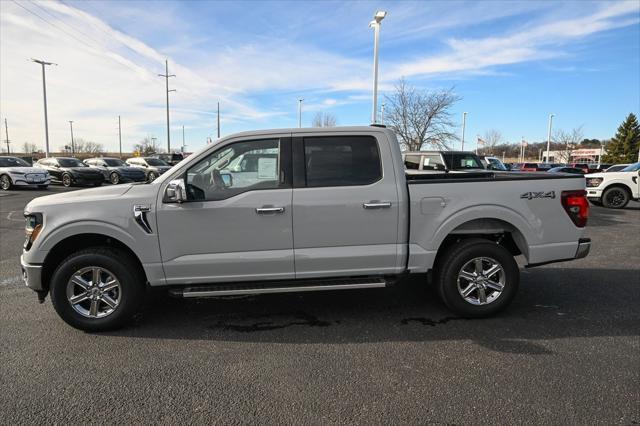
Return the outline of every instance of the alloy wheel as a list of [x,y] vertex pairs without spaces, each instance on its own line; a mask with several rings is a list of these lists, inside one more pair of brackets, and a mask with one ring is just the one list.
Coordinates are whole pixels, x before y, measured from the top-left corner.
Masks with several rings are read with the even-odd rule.
[[0,177],[0,187],[2,190],[6,190],[10,189],[11,185],[11,182],[9,177],[5,175],[4,175]]
[[607,203],[612,207],[618,207],[624,204],[625,200],[626,200],[626,196],[621,189],[612,189],[607,192],[606,197]]
[[492,303],[499,298],[503,291],[505,286],[505,272],[501,264],[493,258],[485,257],[477,257],[466,262],[462,267],[458,273],[457,282],[457,287],[458,291],[465,301],[474,305],[487,305]]
[[112,314],[117,308],[121,300],[121,290],[120,283],[113,273],[104,268],[95,266],[89,266],[81,269],[75,272],[68,281],[66,288],[66,293],[68,302],[77,313],[88,318],[103,318]]

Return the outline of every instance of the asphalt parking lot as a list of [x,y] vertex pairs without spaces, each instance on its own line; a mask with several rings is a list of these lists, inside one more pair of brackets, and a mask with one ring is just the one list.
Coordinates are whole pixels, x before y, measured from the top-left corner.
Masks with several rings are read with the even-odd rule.
[[144,311],[133,326],[116,332],[89,335],[71,328],[58,319],[50,303],[38,304],[35,294],[22,285],[18,261],[23,239],[22,209],[32,197],[66,190],[53,186],[48,192],[25,190],[0,195],[0,374],[0,423],[245,423],[260,424],[379,423],[438,424],[537,423],[564,424],[636,424],[640,423],[640,203],[631,203],[624,211],[593,207],[586,235],[593,240],[592,252],[586,259],[523,270],[520,292],[510,309],[496,318],[470,321],[452,317],[438,301],[435,291],[418,278],[387,289],[192,300],[172,299],[159,290],[149,293]]

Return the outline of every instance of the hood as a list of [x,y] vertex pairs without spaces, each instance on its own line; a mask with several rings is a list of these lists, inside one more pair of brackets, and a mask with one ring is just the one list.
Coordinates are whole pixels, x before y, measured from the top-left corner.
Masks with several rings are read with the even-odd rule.
[[115,199],[123,195],[131,189],[133,185],[129,184],[119,184],[110,186],[78,190],[39,197],[33,200],[25,206],[25,211],[31,212],[38,211],[50,205],[71,204],[82,204],[96,200]]
[[6,170],[10,173],[39,174],[44,174],[48,173],[47,171],[41,168],[33,167],[8,167],[6,168],[2,168],[2,170]]

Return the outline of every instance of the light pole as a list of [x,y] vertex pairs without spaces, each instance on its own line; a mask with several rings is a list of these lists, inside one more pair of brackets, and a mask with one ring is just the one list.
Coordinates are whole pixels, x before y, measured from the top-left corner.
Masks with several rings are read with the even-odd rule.
[[381,124],[385,125],[384,124],[384,117],[385,107],[385,103],[382,103],[381,106]]
[[118,119],[118,128],[119,134],[118,132],[119,140],[119,154],[121,160],[122,158],[122,148],[121,129],[121,118],[119,114]]
[[217,138],[220,139],[220,104],[221,103],[217,102]]
[[44,108],[45,130],[45,138],[46,142],[45,147],[45,156],[49,158],[49,145],[48,124],[47,105],[46,92],[46,88],[45,65],[58,65],[52,62],[48,62],[41,60],[33,59],[32,57],[31,61],[41,64],[42,68],[43,93],[44,101]]
[[378,54],[379,34],[381,21],[384,19],[387,13],[386,11],[377,11],[374,16],[374,20],[370,21],[369,27],[374,29],[374,52],[373,75],[373,99],[372,118],[372,122],[374,125],[377,121],[377,97],[378,75]]
[[467,112],[463,112],[462,134],[461,147],[461,151],[464,151],[465,131],[466,127],[466,122]]
[[71,144],[72,156],[75,156],[75,149],[73,133],[73,125],[72,127],[73,121],[69,121],[70,125],[71,139]]
[[170,77],[175,77],[175,75],[170,75],[168,72],[168,60],[165,60],[165,74],[158,74],[158,76],[164,77],[166,82],[166,110],[167,132],[167,152],[169,153],[171,152],[170,147],[170,129],[169,108],[169,92],[175,92],[175,89],[169,90],[168,82]]
[[550,141],[551,137],[552,123],[554,115],[555,114],[550,114],[549,116],[548,131],[547,146],[546,159],[546,163],[550,163]]
[[301,128],[302,110],[302,103],[304,100],[303,98],[299,98],[298,101],[298,128]]

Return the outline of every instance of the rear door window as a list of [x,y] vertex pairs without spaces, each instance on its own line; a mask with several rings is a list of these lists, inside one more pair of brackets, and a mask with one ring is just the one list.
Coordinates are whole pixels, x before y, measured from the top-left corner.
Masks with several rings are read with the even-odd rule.
[[378,181],[382,176],[382,171],[379,151],[376,139],[371,136],[333,136],[329,137],[312,137],[304,138],[305,181],[307,187],[353,186],[358,185],[367,185]]

